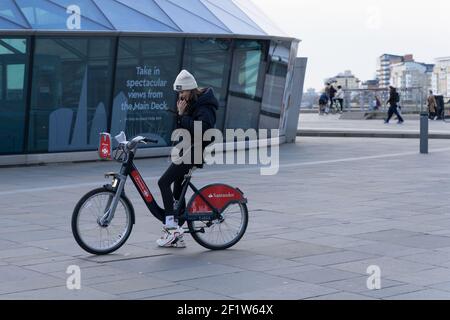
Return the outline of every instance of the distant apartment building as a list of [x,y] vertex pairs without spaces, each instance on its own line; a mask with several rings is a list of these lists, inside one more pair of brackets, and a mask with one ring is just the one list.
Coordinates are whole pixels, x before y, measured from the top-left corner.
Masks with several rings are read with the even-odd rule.
[[432,89],[435,95],[443,95],[446,99],[450,99],[450,57],[440,58],[436,59],[436,64],[433,71],[432,78]]
[[361,89],[372,90],[378,89],[380,88],[380,84],[378,79],[373,79],[375,80],[368,80],[364,82],[362,82],[361,87]]
[[432,88],[432,77],[434,66],[433,64],[429,64],[417,62],[411,59],[409,59],[391,66],[391,72],[390,85],[398,88],[405,89],[403,92],[402,98],[408,100],[413,100],[418,101],[425,96],[427,91]]
[[386,88],[390,86],[391,72],[391,66],[395,64],[403,62],[405,60],[405,56],[394,55],[390,54],[383,54],[378,58],[377,65],[377,78],[379,81],[379,87],[382,88]]
[[324,82],[331,83],[336,87],[341,85],[343,89],[358,89],[361,81],[356,77],[354,76],[350,70],[348,70],[343,73],[341,73],[334,77],[328,79]]

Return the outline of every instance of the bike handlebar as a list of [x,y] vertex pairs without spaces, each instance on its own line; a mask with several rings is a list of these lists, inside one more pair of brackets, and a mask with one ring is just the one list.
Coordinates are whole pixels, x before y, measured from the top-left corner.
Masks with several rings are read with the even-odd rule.
[[143,144],[152,143],[158,144],[158,140],[156,140],[140,136],[136,137],[126,144],[128,150],[132,150],[136,148],[139,143],[145,143]]
[[158,144],[159,142],[158,140],[152,139],[146,137],[140,136],[134,137],[131,141],[127,142],[126,140],[126,136],[124,132],[122,132],[114,138],[119,142],[119,147],[120,145],[124,147],[125,147],[126,150],[132,150],[136,148],[139,143],[143,143],[146,144],[151,143]]
[[158,142],[158,140],[150,139],[151,138],[146,138],[143,140],[141,140],[145,143],[152,143],[157,144]]

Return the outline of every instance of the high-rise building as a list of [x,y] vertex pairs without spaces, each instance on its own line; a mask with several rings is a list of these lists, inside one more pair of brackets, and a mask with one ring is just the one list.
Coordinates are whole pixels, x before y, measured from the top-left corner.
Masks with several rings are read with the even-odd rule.
[[432,80],[432,89],[435,95],[443,95],[446,99],[450,99],[450,57],[444,57],[436,59],[436,64],[433,71]]
[[391,75],[391,66],[395,64],[403,62],[405,58],[412,59],[412,55],[405,56],[401,56],[389,54],[384,54],[378,58],[377,67],[377,79],[379,80],[379,84],[380,88],[385,88],[389,87],[390,83]]
[[430,64],[421,63],[409,60],[405,60],[404,62],[398,63],[391,66],[391,73],[390,84],[395,87],[405,89],[403,93],[403,99],[410,100],[419,100],[421,94],[426,95],[426,93],[431,87],[431,82],[434,65]]

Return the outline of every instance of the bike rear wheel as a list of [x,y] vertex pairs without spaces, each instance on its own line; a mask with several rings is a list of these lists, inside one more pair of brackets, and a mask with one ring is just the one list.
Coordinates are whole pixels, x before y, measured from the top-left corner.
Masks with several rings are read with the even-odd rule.
[[[188,226],[192,236],[197,243],[206,248],[212,250],[224,250],[233,246],[239,242],[245,233],[248,223],[248,210],[246,204],[242,203],[234,203],[227,207],[221,215],[220,219],[209,221],[189,221]],[[204,228],[204,233],[198,231]]]
[[99,255],[105,255],[113,252],[117,250],[126,242],[132,231],[134,220],[134,212],[131,204],[127,198],[122,195],[119,200],[113,219],[107,226],[102,226],[99,221],[108,209],[115,194],[116,193],[105,188],[101,188],[92,191],[81,198],[74,210],[72,218],[72,232],[77,243],[86,251],[92,254]]

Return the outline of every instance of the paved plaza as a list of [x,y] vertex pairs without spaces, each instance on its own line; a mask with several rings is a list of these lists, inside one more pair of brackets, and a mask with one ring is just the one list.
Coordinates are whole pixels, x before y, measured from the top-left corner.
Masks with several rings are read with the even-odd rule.
[[[450,145],[448,140],[431,140],[429,155],[420,155],[418,141],[410,139],[315,138],[299,137],[296,144],[284,145],[280,149],[281,167],[277,176],[261,176],[257,166],[215,166],[196,172],[193,182],[199,186],[215,182],[224,182],[243,189],[249,201],[250,219],[248,230],[242,241],[230,250],[214,252],[202,248],[187,235],[187,249],[159,249],[154,242],[160,235],[160,224],[150,216],[132,185],[128,183],[127,192],[135,207],[138,220],[129,241],[116,254],[100,257],[90,255],[81,250],[73,239],[70,228],[72,210],[80,197],[91,189],[105,184],[102,173],[118,169],[117,163],[85,163],[24,167],[0,168],[0,299],[274,299],[450,299],[450,169]],[[160,204],[157,180],[169,162],[167,158],[135,161]],[[72,265],[81,267],[81,290],[67,290],[67,268]],[[368,288],[369,266],[379,267],[381,289]]]
[[[300,117],[298,134],[302,136],[323,136],[346,137],[369,137],[392,138],[410,138],[419,139],[420,127],[419,115],[411,115],[405,116],[405,122],[399,126],[394,116],[388,125],[382,119],[370,120],[356,120],[342,119],[340,114],[321,115],[308,113],[303,113]],[[429,130],[429,137],[433,139],[450,139],[450,123],[448,119],[446,121],[440,120],[428,120]]]

